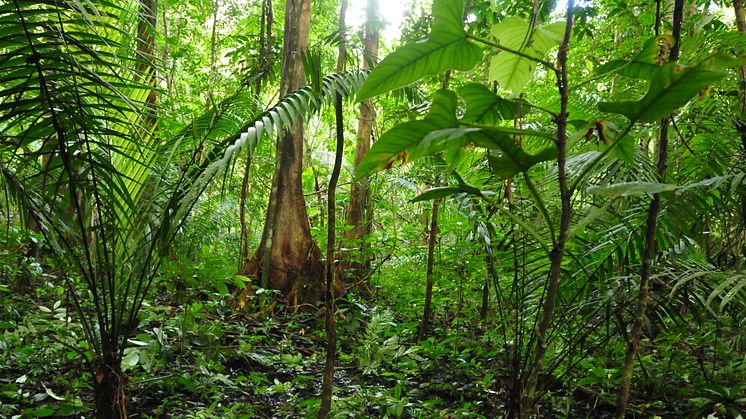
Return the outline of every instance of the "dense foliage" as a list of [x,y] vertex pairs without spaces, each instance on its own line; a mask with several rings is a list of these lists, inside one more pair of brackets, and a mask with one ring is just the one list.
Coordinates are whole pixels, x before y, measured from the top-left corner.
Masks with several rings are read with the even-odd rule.
[[[382,36],[378,0],[365,3],[253,0],[79,1],[8,0],[0,4],[0,295],[0,417],[542,417],[740,417],[746,409],[746,35],[743,1],[607,0],[596,2],[441,0],[408,2],[398,40]],[[369,11],[358,28],[340,22],[339,7]],[[333,399],[322,398],[322,370],[333,372]]]

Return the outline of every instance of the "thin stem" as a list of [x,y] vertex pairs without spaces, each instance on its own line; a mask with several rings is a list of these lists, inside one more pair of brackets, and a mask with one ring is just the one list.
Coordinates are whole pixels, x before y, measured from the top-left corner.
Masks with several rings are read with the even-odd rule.
[[554,64],[548,61],[538,58],[532,56],[521,51],[506,47],[498,43],[480,38],[469,34],[465,35],[474,41],[479,42],[492,47],[496,49],[505,51],[514,54],[545,66],[553,72],[558,73],[559,71]]
[[553,312],[557,297],[565,244],[567,240],[572,216],[572,189],[568,187],[568,182],[566,170],[566,158],[568,107],[569,102],[567,60],[570,39],[572,32],[573,20],[574,0],[569,0],[567,5],[565,30],[563,40],[559,48],[557,59],[560,69],[556,72],[558,90],[560,97],[560,114],[556,120],[557,128],[557,136],[556,141],[557,155],[558,182],[560,191],[561,209],[559,235],[549,256],[550,262],[550,270],[545,295],[541,319],[536,328],[536,341],[533,360],[521,401],[521,416],[530,416],[536,401],[536,394],[539,374],[541,370],[548,345],[546,338],[547,332],[551,326]]

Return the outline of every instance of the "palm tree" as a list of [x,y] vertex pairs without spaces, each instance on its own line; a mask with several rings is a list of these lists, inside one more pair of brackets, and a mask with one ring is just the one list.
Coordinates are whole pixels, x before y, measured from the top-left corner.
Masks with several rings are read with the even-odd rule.
[[309,87],[288,94],[274,106],[262,112],[249,88],[244,88],[211,108],[172,138],[154,142],[151,132],[154,117],[151,85],[138,79],[143,62],[132,55],[134,39],[115,22],[134,22],[137,10],[129,4],[98,2],[15,0],[0,6],[0,129],[0,170],[3,186],[21,212],[34,221],[52,250],[93,357],[89,364],[99,418],[127,418],[127,379],[120,366],[129,336],[138,325],[138,313],[157,274],[160,263],[205,188],[243,149],[253,149],[261,138],[288,127],[329,100],[336,93],[351,95],[363,81],[365,74],[335,75],[324,78],[316,96]]

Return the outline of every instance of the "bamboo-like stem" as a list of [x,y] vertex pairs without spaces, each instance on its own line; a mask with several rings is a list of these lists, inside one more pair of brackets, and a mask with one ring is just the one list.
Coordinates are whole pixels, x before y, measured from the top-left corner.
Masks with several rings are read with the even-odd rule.
[[[323,375],[322,402],[317,418],[326,418],[330,411],[333,391],[334,368],[336,353],[337,337],[334,318],[335,310],[334,284],[335,278],[335,268],[334,257],[335,253],[336,215],[336,189],[341,169],[344,145],[344,125],[342,96],[337,92],[335,99],[336,144],[335,159],[327,193],[328,216],[327,225],[327,238],[324,299],[325,305],[325,328],[327,339],[325,365]],[[348,0],[342,0],[340,8],[339,23],[340,42],[338,52],[337,73],[344,73],[346,51],[345,40],[345,17]]]
[[560,97],[560,113],[556,119],[557,131],[556,145],[558,154],[557,159],[558,177],[561,205],[560,225],[557,238],[549,255],[550,261],[550,271],[546,290],[541,319],[536,327],[536,342],[533,361],[528,372],[526,383],[521,399],[521,416],[528,416],[532,413],[536,400],[536,393],[538,382],[538,377],[542,367],[547,347],[546,335],[551,325],[552,317],[557,295],[565,244],[568,236],[572,214],[571,200],[573,191],[569,188],[566,170],[566,148],[569,92],[568,86],[567,58],[573,23],[574,0],[569,0],[567,4],[565,32],[558,53],[557,60],[559,68],[555,71]]

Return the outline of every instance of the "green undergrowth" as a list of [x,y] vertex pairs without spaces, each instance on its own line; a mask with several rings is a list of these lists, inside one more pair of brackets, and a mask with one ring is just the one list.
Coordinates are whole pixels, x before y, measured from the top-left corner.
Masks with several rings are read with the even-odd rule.
[[[123,367],[130,380],[131,414],[133,418],[164,417],[214,418],[293,417],[314,417],[319,407],[325,342],[322,308],[293,312],[276,305],[273,312],[250,314],[233,310],[233,294],[207,293],[187,299],[183,290],[161,288],[140,314],[139,324],[125,352]],[[496,417],[502,412],[510,384],[508,342],[493,307],[486,322],[479,321],[479,282],[472,277],[460,278],[458,265],[441,271],[433,302],[436,315],[430,337],[416,341],[423,297],[417,282],[423,280],[418,273],[392,265],[373,278],[374,298],[366,301],[352,294],[340,298],[337,316],[339,343],[332,417]],[[66,294],[48,277],[40,277],[29,293],[21,295],[0,288],[0,417],[17,418],[46,417],[88,417],[92,412],[92,378],[85,363],[92,358],[77,322],[66,313]],[[667,417],[719,415],[732,418],[743,406],[744,361],[732,355],[732,341],[717,336],[706,328],[672,323],[657,331],[641,351],[637,395],[631,407],[644,417],[657,415]],[[551,384],[539,408],[545,416],[611,417],[624,351],[624,340],[612,340],[604,347],[574,365],[560,364],[544,378]],[[557,353],[550,353],[548,360],[557,359]]]

